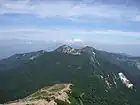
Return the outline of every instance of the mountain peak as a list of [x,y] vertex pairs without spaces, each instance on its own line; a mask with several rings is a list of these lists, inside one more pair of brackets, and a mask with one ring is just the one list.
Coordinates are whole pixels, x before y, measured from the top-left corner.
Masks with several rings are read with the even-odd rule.
[[63,45],[61,46],[54,51],[65,53],[67,54],[80,55],[80,53],[78,49],[75,49],[67,45]]
[[81,49],[82,51],[82,52],[90,54],[90,53],[94,53],[95,55],[96,51],[95,48],[88,46],[85,47]]
[[63,45],[61,46],[54,51],[61,52],[69,54],[77,55],[81,55],[81,53],[91,54],[95,54],[96,51],[95,48],[88,46],[85,47],[81,49],[75,49],[70,46],[66,45]]
[[71,48],[72,50],[72,47],[68,45],[63,45],[59,47],[64,48]]
[[54,51],[60,52],[67,53],[69,53],[73,48],[67,45],[63,45],[59,47]]

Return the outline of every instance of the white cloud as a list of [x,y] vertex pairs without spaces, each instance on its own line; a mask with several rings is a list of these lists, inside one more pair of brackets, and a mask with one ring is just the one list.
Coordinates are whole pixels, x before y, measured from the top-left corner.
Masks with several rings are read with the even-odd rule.
[[74,42],[84,42],[80,39],[73,39]]
[[67,40],[64,42],[71,43],[83,43],[84,41],[80,39],[75,38],[73,39]]
[[93,30],[75,29],[53,29],[55,28],[49,29],[41,29],[37,28],[31,29],[27,28],[29,29],[0,29],[0,39],[17,39],[34,40],[50,41],[53,40],[60,41],[73,42],[82,43],[83,41],[103,43],[107,43],[126,44],[135,44],[139,43],[140,45],[140,32],[129,32],[118,30]]
[[[15,32],[24,33],[22,32],[29,33],[52,33],[60,35],[59,33],[75,34],[76,36],[76,34],[85,35],[95,35],[93,34],[98,35],[96,34],[103,35],[115,35],[130,36],[140,37],[140,32],[123,31],[119,30],[92,30],[90,29],[86,30],[88,29],[70,28],[62,28],[64,29],[58,28],[8,28],[10,29],[6,28],[4,29],[0,29],[0,33],[17,33]],[[75,39],[75,41],[79,41],[81,40]]]
[[135,17],[134,20],[135,21],[139,21],[140,23],[140,15],[139,15]]
[[100,19],[114,19],[134,21],[139,21],[139,18],[140,12],[138,8],[127,7],[124,5],[120,5],[94,4],[90,4],[86,2],[80,3],[72,1],[51,2],[47,2],[33,3],[28,0],[24,1],[15,1],[11,2],[5,1],[1,2],[1,6],[0,13],[1,15],[9,13],[18,13],[34,15],[42,18],[46,18],[50,17],[51,18],[53,17],[70,19],[74,21],[75,19],[76,21],[79,19],[84,18],[85,20],[90,18],[91,19],[99,18]]

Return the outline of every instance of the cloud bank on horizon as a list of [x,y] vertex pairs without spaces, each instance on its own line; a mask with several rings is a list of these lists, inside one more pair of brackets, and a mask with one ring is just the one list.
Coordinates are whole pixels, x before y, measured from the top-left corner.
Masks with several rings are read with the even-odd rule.
[[140,9],[139,4],[140,6],[140,1],[138,0],[81,0],[26,0],[0,0],[0,40],[9,39],[37,40],[48,41],[54,40],[57,41],[72,41],[73,38],[75,42],[76,41],[83,41],[96,43],[117,44],[140,44]]

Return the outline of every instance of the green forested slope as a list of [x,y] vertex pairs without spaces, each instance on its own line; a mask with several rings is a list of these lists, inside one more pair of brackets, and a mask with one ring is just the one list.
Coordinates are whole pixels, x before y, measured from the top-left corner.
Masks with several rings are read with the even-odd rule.
[[[100,63],[98,64],[95,60],[91,61],[91,55],[84,54],[76,56],[75,55],[67,54],[56,52],[46,52],[39,57],[33,60],[26,63],[19,67],[9,71],[4,71],[0,72],[0,103],[3,103],[8,101],[22,98],[34,92],[38,89],[48,85],[52,85],[58,83],[71,83],[75,85],[74,91],[78,93],[77,97],[80,97],[83,102],[84,105],[138,105],[140,104],[138,99],[139,93],[138,95],[139,90],[135,91],[135,89],[129,89],[124,86],[118,78],[118,72],[123,71],[122,69],[115,65],[110,63],[104,59],[103,59],[96,57],[96,60]],[[108,86],[106,82],[107,81],[112,85]],[[114,78],[117,84],[116,86],[114,83]],[[114,76],[115,75],[117,76],[116,80]],[[102,75],[103,79],[101,77]]]

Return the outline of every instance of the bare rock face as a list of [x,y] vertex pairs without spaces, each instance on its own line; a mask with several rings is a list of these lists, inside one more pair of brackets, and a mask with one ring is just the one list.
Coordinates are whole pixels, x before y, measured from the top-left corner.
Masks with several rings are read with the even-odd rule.
[[73,48],[67,45],[63,45],[56,49],[57,52],[70,53],[74,50]]
[[96,50],[92,47],[87,46],[81,49],[75,49],[67,45],[62,45],[64,46],[61,46],[54,51],[65,53],[68,54],[76,55],[80,55],[84,53],[85,54],[94,54],[95,56]]
[[55,85],[48,87],[43,88],[32,94],[26,98],[18,100],[12,102],[8,102],[8,103],[2,105],[57,105],[57,101],[60,101],[65,102],[69,104],[72,102],[69,101],[69,97],[68,93],[71,93],[71,88],[72,84],[55,84]]

